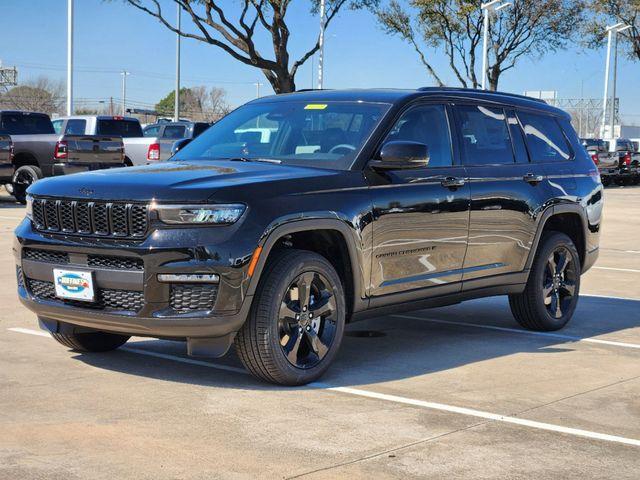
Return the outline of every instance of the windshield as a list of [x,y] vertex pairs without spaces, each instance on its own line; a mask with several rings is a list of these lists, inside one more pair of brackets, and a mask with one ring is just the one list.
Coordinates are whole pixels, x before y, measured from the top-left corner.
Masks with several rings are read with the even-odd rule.
[[331,102],[313,103],[294,101],[277,101],[264,103],[248,104],[234,111],[212,126],[174,156],[174,160],[218,159],[275,160],[283,163],[333,169],[348,169],[364,143],[390,106],[386,104],[355,102]]
[[1,115],[0,124],[0,133],[12,134],[16,135],[23,134],[53,134],[54,130],[53,126],[48,116],[43,114],[19,113],[5,113]]
[[143,136],[141,127],[138,121],[111,119],[107,120],[99,119],[97,123],[97,134],[102,135],[120,136],[124,138],[139,137]]

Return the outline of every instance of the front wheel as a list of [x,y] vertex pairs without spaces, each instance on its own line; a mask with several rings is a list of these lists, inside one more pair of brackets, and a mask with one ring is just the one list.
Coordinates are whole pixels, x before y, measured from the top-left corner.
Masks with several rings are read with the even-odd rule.
[[249,317],[234,340],[238,354],[245,367],[255,376],[269,382],[284,385],[304,385],[317,379],[327,370],[338,351],[343,335],[345,320],[345,303],[343,287],[337,272],[325,258],[315,253],[301,250],[287,250],[275,253],[275,258],[271,259],[258,288]]
[[523,293],[509,296],[511,310],[516,320],[525,328],[538,331],[551,331],[563,328],[572,317],[577,304],[579,292],[581,268],[579,255],[573,242],[566,234],[554,232],[543,237],[539,248],[533,263],[527,284]]
[[12,193],[19,203],[26,204],[26,192],[29,187],[43,176],[40,168],[32,165],[24,165],[17,168],[14,173],[12,180]]

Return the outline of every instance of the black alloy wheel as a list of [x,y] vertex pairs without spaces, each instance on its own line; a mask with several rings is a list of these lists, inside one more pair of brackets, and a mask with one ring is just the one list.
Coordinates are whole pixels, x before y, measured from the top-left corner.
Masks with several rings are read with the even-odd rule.
[[336,309],[335,299],[329,281],[320,273],[313,271],[309,271],[301,274],[290,284],[282,300],[279,313],[278,325],[280,344],[283,352],[291,364],[298,368],[306,369],[314,367],[325,357],[331,346],[335,337],[336,329],[336,322],[334,316]]
[[12,180],[12,193],[18,202],[25,204],[26,202],[26,191],[35,182],[42,178],[42,173],[39,167],[29,165],[24,165],[15,170]]
[[561,318],[575,300],[574,297],[576,293],[576,272],[571,253],[566,246],[560,246],[553,251],[547,260],[547,266],[545,273],[542,292],[543,296],[543,300],[551,316],[557,319]]

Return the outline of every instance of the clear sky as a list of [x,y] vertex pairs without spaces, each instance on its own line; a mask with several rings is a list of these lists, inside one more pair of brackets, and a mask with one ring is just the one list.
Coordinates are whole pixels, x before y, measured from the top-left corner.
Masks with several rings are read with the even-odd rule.
[[[121,97],[121,69],[130,70],[127,87],[128,103],[135,105],[154,104],[173,88],[175,65],[175,35],[154,19],[119,0],[75,0],[75,95],[78,105]],[[344,10],[334,21],[327,33],[325,61],[325,88],[365,87],[400,87],[411,88],[433,84],[411,48],[400,40],[382,33],[371,13]],[[0,58],[4,65],[19,67],[19,80],[45,75],[60,80],[65,80],[66,44],[66,0],[0,0]],[[602,97],[605,56],[604,49],[590,52],[576,48],[551,54],[539,59],[525,59],[501,78],[500,89],[518,93],[528,90],[557,90],[561,98],[590,97]],[[182,57],[183,86],[203,85],[224,87],[227,91],[229,102],[235,106],[256,97],[256,81],[263,83],[262,94],[272,92],[261,72],[237,62],[215,47],[183,38]],[[640,62],[632,62],[620,57],[618,72],[618,88],[624,122],[640,124]],[[310,15],[308,1],[295,0],[289,14],[293,59],[309,48],[318,36],[318,18]],[[310,62],[300,69],[297,79],[298,88],[310,88],[312,75]],[[430,54],[438,71],[447,72],[444,54],[431,49]],[[172,2],[165,0],[169,17],[174,17],[175,8]],[[269,52],[268,38],[262,38],[258,46]],[[453,75],[442,73],[454,85]]]

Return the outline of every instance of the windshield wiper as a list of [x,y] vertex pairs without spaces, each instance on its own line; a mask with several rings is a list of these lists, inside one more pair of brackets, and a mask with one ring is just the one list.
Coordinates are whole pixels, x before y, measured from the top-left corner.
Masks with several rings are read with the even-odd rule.
[[224,159],[227,160],[231,161],[250,162],[259,162],[277,164],[281,164],[282,162],[281,160],[264,158],[259,158],[239,157],[235,157],[231,158]]

